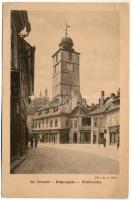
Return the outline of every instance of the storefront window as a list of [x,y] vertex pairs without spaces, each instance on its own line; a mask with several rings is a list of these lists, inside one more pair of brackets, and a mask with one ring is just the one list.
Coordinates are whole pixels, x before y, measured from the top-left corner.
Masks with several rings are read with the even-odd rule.
[[116,133],[110,133],[110,145],[114,145],[118,143],[118,134]]
[[91,133],[89,132],[82,132],[81,131],[80,136],[81,143],[89,143],[87,144],[91,143]]

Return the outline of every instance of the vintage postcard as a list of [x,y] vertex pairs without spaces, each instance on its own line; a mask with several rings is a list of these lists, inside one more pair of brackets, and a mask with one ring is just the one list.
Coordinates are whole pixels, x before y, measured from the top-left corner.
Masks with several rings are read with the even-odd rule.
[[128,47],[129,43],[129,5],[126,3],[101,3],[97,4],[81,3],[3,3],[3,93],[2,116],[2,193],[4,197],[38,197],[111,198],[126,198],[128,194],[128,83],[129,51]]

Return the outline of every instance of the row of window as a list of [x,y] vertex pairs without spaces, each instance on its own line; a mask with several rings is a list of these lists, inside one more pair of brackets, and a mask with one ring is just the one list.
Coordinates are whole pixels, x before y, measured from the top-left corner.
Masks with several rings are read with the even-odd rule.
[[[35,129],[40,128],[41,128],[45,126],[48,127],[57,127],[58,125],[58,119],[53,119],[55,120],[51,119],[49,120],[47,119],[39,121],[34,121],[33,126],[33,128],[37,128]],[[69,123],[67,119],[65,122],[65,126],[68,127],[69,125]],[[77,121],[74,121],[74,128],[77,128]],[[73,128],[73,123],[71,123],[71,127]]]
[[54,107],[54,108],[42,110],[40,111],[38,111],[38,116],[42,115],[43,114],[47,114],[51,112],[55,112],[58,111],[58,107]]
[[[91,124],[91,118],[84,118],[83,116],[82,121],[82,125],[81,123],[82,127],[90,126]],[[78,121],[76,120],[72,120],[71,123],[71,128],[77,128],[78,126]]]
[[[36,121],[34,121],[33,126],[33,128],[37,128],[35,129],[40,128],[41,128],[45,126],[48,128],[49,127],[53,127],[53,119],[48,120],[47,118],[46,120]],[[58,125],[58,119],[54,119],[54,126],[57,127]]]
[[[53,127],[53,126],[57,127],[58,125],[58,121],[57,119],[53,119],[47,120],[49,119],[43,119],[45,120],[37,121],[35,122],[34,120],[34,124],[33,127],[36,128],[41,128],[45,126],[48,127]],[[69,121],[67,120],[65,121],[65,125],[67,128],[70,124],[70,128],[76,128],[74,129],[78,128],[78,121],[76,120],[71,120],[69,125]],[[83,127],[89,125],[90,125],[90,118],[82,118],[82,125]]]

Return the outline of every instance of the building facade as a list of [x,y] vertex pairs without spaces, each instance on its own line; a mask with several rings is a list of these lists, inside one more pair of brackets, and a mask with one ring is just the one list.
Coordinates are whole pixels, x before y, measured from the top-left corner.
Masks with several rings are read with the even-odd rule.
[[99,107],[96,108],[91,111],[91,129],[93,137],[93,144],[103,144],[105,139],[106,142],[106,145],[109,146],[115,145],[119,145],[120,141],[120,95],[119,91],[117,94],[111,94],[111,96],[106,98],[104,98],[104,92],[102,91],[101,99],[100,99],[99,103]]
[[[34,63],[35,47],[32,47],[24,38],[28,35],[31,30],[30,24],[28,18],[27,11],[17,11],[13,10],[12,12],[11,10],[11,89],[10,87],[11,92],[10,103],[11,115],[10,117],[11,121],[10,125],[11,125],[10,153],[11,153],[11,162],[23,156],[27,148],[28,144],[28,130],[26,121],[27,119],[27,105],[26,101],[28,97],[29,96],[33,95],[34,87]],[[22,33],[23,29],[27,29],[25,33]]]

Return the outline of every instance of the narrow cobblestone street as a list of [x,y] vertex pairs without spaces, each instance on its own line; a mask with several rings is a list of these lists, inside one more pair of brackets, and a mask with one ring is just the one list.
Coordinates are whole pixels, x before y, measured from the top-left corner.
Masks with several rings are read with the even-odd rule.
[[[35,149],[29,150],[27,153],[25,161],[18,166],[14,171],[14,173],[19,174],[46,174],[51,173],[49,174],[55,173],[53,174],[60,173],[58,174],[65,173],[71,173],[73,174],[78,173],[82,174],[87,173],[91,174],[95,173],[106,174],[115,174],[119,173],[119,162],[116,160],[93,154],[95,153],[89,153],[91,152],[90,148],[87,147],[86,149],[80,146],[80,147],[76,145],[57,145],[45,144],[40,145]],[[105,150],[101,148],[100,151],[104,151]]]

